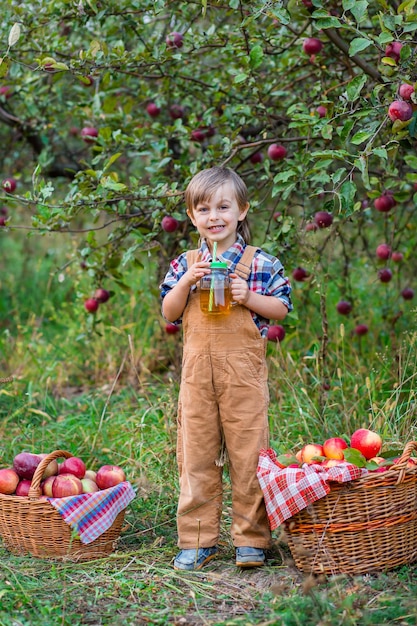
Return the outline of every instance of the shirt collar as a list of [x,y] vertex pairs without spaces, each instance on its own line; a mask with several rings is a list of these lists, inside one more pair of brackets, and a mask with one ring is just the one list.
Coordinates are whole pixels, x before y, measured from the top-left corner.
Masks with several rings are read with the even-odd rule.
[[[220,255],[217,256],[217,260],[228,262],[228,265],[235,265],[243,253],[246,245],[243,237],[239,234],[237,234],[237,238],[233,245]],[[212,262],[212,256],[208,246],[207,242],[204,238],[201,245],[202,260]]]

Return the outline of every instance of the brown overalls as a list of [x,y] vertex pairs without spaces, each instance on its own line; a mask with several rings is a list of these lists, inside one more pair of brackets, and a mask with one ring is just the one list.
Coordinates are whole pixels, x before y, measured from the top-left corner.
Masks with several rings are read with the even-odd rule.
[[[232,519],[231,534],[235,547],[248,546],[266,549],[270,544],[270,531],[262,493],[256,474],[260,449],[269,446],[268,411],[269,395],[267,383],[266,342],[253,320],[249,309],[241,305],[232,306],[229,316],[210,316],[200,311],[198,286],[190,295],[183,316],[183,333],[184,343],[181,387],[179,396],[177,454],[180,479],[180,495],[178,507],[178,544],[181,549],[216,546],[219,538],[222,501],[222,467],[217,463],[223,435],[229,459],[229,469],[232,487]],[[241,277],[247,280],[256,247],[247,246],[235,271]],[[195,262],[198,250],[187,252],[188,268]]]

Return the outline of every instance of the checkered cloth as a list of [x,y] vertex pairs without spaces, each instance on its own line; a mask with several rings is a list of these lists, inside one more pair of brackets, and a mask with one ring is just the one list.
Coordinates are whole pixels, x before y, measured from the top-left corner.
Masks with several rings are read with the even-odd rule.
[[257,475],[263,493],[271,530],[275,529],[286,520],[319,499],[327,495],[331,489],[329,482],[333,481],[341,483],[350,481],[361,477],[367,474],[368,470],[343,461],[338,465],[328,469],[318,464],[304,464],[300,467],[279,468],[275,462],[277,454],[271,449],[264,449],[260,451]]
[[133,500],[136,494],[132,486],[127,480],[115,486],[94,493],[60,498],[48,498],[49,502],[54,506],[63,518],[78,535],[82,543],[89,544],[111,527],[118,514]]

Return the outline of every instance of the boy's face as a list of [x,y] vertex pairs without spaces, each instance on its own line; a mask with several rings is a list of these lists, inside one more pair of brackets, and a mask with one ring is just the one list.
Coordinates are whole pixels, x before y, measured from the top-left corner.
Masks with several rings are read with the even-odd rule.
[[249,208],[249,204],[242,210],[239,209],[233,184],[229,182],[219,187],[213,194],[209,200],[194,207],[193,211],[187,211],[187,213],[198,232],[201,237],[207,239],[211,246],[216,241],[218,245],[219,255],[236,242],[238,222],[244,219]]

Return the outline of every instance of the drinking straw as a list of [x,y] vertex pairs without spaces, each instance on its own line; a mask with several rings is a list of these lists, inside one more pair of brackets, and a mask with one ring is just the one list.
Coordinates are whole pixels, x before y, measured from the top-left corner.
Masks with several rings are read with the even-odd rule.
[[[214,275],[212,274],[210,289],[209,297],[208,312],[212,311],[213,307],[214,293],[214,284],[215,280],[214,279]],[[214,263],[216,261],[217,243],[218,242],[214,242],[213,247],[213,251],[212,255]]]

